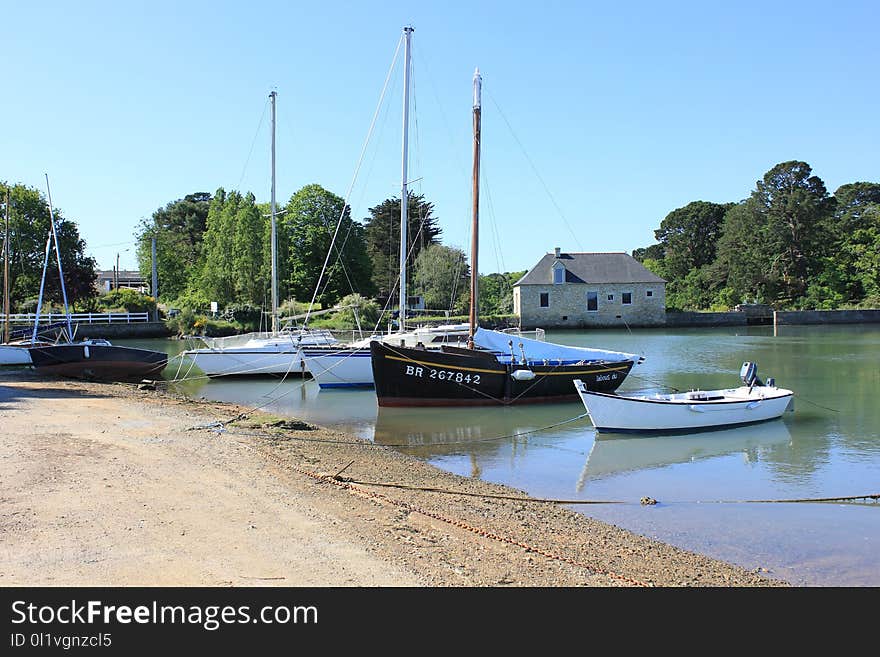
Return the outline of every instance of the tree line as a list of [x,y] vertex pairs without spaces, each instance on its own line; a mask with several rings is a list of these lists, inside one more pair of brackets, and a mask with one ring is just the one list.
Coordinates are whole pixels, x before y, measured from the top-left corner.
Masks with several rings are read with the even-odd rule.
[[718,203],[696,200],[669,213],[654,232],[656,243],[633,251],[632,255],[650,270],[667,280],[666,297],[667,309],[696,310],[727,310],[740,303],[765,303],[779,309],[832,309],[844,307],[880,307],[880,183],[856,182],[842,185],[831,195],[806,162],[790,161],[777,164],[760,179],[748,197],[738,202]]
[[[165,205],[139,224],[137,257],[142,275],[150,275],[152,239],[156,240],[159,298],[168,304],[200,310],[207,309],[213,300],[223,309],[268,308],[271,302],[271,209],[267,203],[257,203],[253,194],[219,189],[213,194],[195,193]],[[331,307],[353,294],[394,308],[399,294],[400,198],[389,198],[368,209],[369,215],[356,221],[342,198],[314,183],[297,190],[287,202],[276,208],[276,263],[278,294],[283,309],[315,301],[314,309]],[[423,195],[407,194],[407,275],[409,296],[422,295],[427,308],[457,314],[467,312],[470,270],[464,251],[440,243],[441,232],[433,205]],[[481,300],[482,312],[512,313],[512,284],[521,273],[486,276],[486,298]]]

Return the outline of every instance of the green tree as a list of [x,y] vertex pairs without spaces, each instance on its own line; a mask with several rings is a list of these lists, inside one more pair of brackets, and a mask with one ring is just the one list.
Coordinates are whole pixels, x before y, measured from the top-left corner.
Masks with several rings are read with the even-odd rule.
[[664,250],[662,244],[652,244],[651,246],[634,249],[630,255],[639,262],[644,264],[644,261],[649,259],[654,260],[663,260],[665,256]]
[[858,182],[840,186],[834,194],[836,205],[828,233],[834,244],[833,257],[826,258],[826,267],[838,273],[833,279],[839,284],[833,288],[845,302],[858,302],[879,292],[877,277],[877,261],[880,256],[877,240],[878,229],[877,218],[880,211],[880,183]]
[[788,161],[777,165],[767,173],[752,194],[752,198],[760,206],[766,225],[766,236],[774,254],[775,266],[782,283],[781,293],[785,299],[793,300],[803,295],[812,276],[820,270],[821,257],[826,253],[827,241],[823,235],[827,220],[834,208],[834,201],[828,194],[823,181],[812,174],[812,169],[806,162]]
[[[10,199],[9,218],[9,246],[10,258],[9,273],[10,303],[14,309],[27,299],[36,298],[39,294],[47,243],[51,229],[49,206],[40,191],[19,184],[13,185],[2,183],[0,187],[0,195],[5,204],[5,191],[8,186]],[[64,277],[64,284],[69,305],[88,304],[96,297],[97,264],[94,259],[85,255],[86,244],[80,236],[75,223],[64,218],[60,210],[53,208],[58,246]],[[63,300],[60,278],[57,265],[56,246],[52,240],[46,273],[44,293],[44,305],[53,302],[59,305]]]
[[[290,199],[278,222],[279,295],[299,300],[311,300],[314,294],[316,302],[326,307],[334,304],[342,297],[354,292],[369,296],[375,293],[371,278],[372,271],[364,234],[364,227],[351,219],[350,210],[342,198],[315,184],[310,184],[297,191]],[[336,239],[331,250],[334,232]],[[327,266],[321,275],[326,260]]]
[[467,309],[469,302],[470,270],[465,253],[459,249],[438,244],[432,244],[420,252],[413,266],[412,291],[424,297],[426,308],[436,310],[449,310],[457,313]]
[[776,300],[781,282],[776,262],[778,258],[767,236],[769,230],[766,217],[759,203],[750,198],[731,208],[726,215],[721,237],[718,244],[716,261],[711,265],[711,280],[724,294],[724,299],[734,303],[749,302],[772,303]]
[[236,301],[235,294],[236,288],[234,259],[235,249],[235,219],[243,200],[240,193],[236,191],[226,192],[221,187],[215,194],[210,204],[207,219],[203,247],[204,260],[199,281],[202,289],[211,301],[217,301],[221,308]]
[[513,313],[513,286],[527,271],[516,272],[494,273],[479,276],[479,286],[480,314],[495,314],[500,315]]
[[265,305],[270,282],[264,267],[265,253],[264,236],[268,222],[256,204],[254,195],[248,192],[237,209],[234,217],[233,238],[233,267],[235,300],[239,304],[258,306]]
[[691,270],[698,269],[714,261],[716,252],[716,244],[720,236],[724,215],[734,204],[721,204],[703,201],[693,201],[687,205],[672,211],[662,221],[659,229],[655,231],[655,239],[663,248],[666,275],[673,281],[685,278]]
[[[401,203],[399,198],[391,198],[370,209],[370,217],[365,220],[366,229],[365,233],[369,256],[372,262],[372,280],[379,296],[385,299],[393,296],[398,283],[400,267],[400,231]],[[421,251],[430,245],[438,242],[441,230],[437,224],[438,220],[433,214],[433,204],[424,200],[424,196],[408,192],[407,209],[407,277],[409,281],[411,269]]]
[[152,270],[152,237],[156,237],[156,266],[160,299],[166,300],[174,299],[193,285],[202,268],[202,244],[206,227],[211,194],[199,191],[172,202],[154,212],[149,220],[142,220],[136,232],[137,248],[137,258],[140,272],[147,280],[151,280]]
[[777,165],[763,176],[748,199],[727,213],[718,246],[719,264],[713,271],[726,273],[727,284],[747,298],[751,296],[789,306],[805,294],[811,278],[822,269],[822,258],[827,254],[827,240],[823,235],[835,203],[820,178],[812,175],[811,167],[803,161],[789,161]]

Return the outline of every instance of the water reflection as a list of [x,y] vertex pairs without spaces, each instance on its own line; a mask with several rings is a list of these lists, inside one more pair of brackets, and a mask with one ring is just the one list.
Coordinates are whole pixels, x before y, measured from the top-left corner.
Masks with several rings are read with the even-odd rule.
[[564,425],[574,418],[583,417],[584,410],[581,404],[562,403],[521,407],[491,408],[379,408],[375,422],[374,441],[382,445],[407,448],[408,453],[427,459],[439,456],[466,453],[475,456],[497,453],[500,446]]
[[595,439],[577,484],[577,491],[581,491],[589,481],[623,473],[697,461],[702,459],[742,452],[744,463],[753,464],[761,460],[770,446],[791,445],[792,437],[786,422],[780,419],[751,426],[676,436],[635,436],[624,434],[599,434]]

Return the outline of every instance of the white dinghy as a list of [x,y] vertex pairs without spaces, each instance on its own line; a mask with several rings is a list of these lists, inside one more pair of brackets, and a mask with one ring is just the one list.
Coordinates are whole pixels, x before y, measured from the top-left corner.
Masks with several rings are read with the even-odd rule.
[[628,395],[590,391],[580,379],[573,382],[597,431],[621,433],[681,433],[733,427],[776,419],[793,406],[793,391],[777,387],[771,377],[765,385],[758,377],[755,363],[745,362],[740,370],[740,377],[744,385],[736,388],[715,390],[697,390],[672,394]]

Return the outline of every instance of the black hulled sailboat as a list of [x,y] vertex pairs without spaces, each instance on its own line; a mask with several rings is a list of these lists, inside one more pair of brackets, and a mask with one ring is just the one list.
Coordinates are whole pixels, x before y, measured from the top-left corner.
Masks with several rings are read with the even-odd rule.
[[590,390],[611,392],[619,387],[635,364],[643,359],[638,355],[613,351],[566,346],[516,336],[516,345],[510,334],[478,328],[478,227],[481,105],[481,78],[477,69],[474,79],[473,127],[474,131],[473,164],[473,221],[471,255],[470,329],[467,344],[461,346],[445,345],[437,348],[396,346],[390,341],[371,341],[370,348],[372,369],[378,405],[382,407],[403,406],[482,406],[575,401],[580,399],[573,381],[580,378]]

